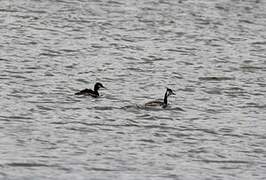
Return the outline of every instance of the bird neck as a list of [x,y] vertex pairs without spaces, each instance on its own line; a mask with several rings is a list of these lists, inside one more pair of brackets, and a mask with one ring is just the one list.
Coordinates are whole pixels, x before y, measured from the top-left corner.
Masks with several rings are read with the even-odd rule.
[[94,87],[94,91],[98,93],[99,88],[96,84]]
[[167,99],[168,95],[167,90],[164,96],[164,104],[167,105]]

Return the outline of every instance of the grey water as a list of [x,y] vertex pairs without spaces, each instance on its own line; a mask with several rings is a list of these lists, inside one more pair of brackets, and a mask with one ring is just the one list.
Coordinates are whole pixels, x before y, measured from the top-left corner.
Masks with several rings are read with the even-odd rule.
[[[165,179],[188,180],[238,180],[266,179],[266,1],[260,0],[95,0],[0,0],[0,170],[0,179],[89,179],[154,180]],[[153,109],[143,107],[144,102],[164,97],[166,87],[170,88],[177,94],[168,98],[169,106],[164,109],[159,108]],[[100,91],[100,98],[75,96],[74,93],[85,88],[93,88],[94,82],[100,82],[107,88]]]

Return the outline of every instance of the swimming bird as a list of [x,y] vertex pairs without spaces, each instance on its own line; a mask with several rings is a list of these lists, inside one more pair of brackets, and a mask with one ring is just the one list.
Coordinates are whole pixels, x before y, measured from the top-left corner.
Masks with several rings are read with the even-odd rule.
[[98,89],[99,90],[101,88],[105,88],[101,83],[97,82],[94,86],[94,90],[90,89],[87,89],[87,88],[80,91],[74,94],[77,95],[84,95],[91,96],[97,98],[95,97],[99,97]]
[[169,97],[167,96],[174,95],[176,94],[169,88],[168,89],[167,87],[166,92],[164,96],[164,100],[162,101],[158,100],[152,101],[145,103],[145,107],[153,107],[160,106],[164,108],[166,108],[168,104],[167,98]]

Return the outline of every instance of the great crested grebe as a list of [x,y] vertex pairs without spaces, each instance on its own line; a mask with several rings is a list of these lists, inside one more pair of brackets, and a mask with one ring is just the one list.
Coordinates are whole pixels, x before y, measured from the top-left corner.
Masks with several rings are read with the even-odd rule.
[[169,87],[168,89],[167,87],[166,92],[164,96],[164,100],[162,101],[158,100],[152,101],[145,103],[145,107],[153,107],[160,106],[164,108],[166,108],[168,104],[167,100],[168,96],[172,95],[176,95],[175,94]]
[[87,89],[87,88],[80,91],[74,94],[77,95],[84,95],[91,96],[97,98],[95,97],[99,97],[98,89],[99,90],[101,88],[105,88],[101,83],[97,82],[94,86],[94,90],[90,89]]

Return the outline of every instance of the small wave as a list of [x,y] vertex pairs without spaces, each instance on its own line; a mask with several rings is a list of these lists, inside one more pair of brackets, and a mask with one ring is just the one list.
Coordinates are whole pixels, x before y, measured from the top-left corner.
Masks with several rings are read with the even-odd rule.
[[72,50],[74,49],[61,49],[59,50],[67,53],[79,52],[80,51],[76,49]]
[[224,92],[226,95],[234,97],[239,96],[245,96],[247,93],[244,89],[236,87],[231,87],[233,88],[229,88],[225,90],[224,91]]
[[0,61],[4,61],[8,62],[9,60],[5,58],[0,58]]
[[146,129],[158,129],[166,131],[171,130],[178,131],[182,131],[183,129],[176,127],[169,126],[163,125],[142,125],[140,126]]
[[130,110],[138,109],[138,105],[126,105],[128,106],[124,106],[119,109]]
[[112,110],[116,108],[108,106],[104,106],[102,107],[98,106],[93,108],[96,110]]
[[190,92],[195,92],[195,88],[193,87],[185,87],[187,88],[179,89],[179,91]]
[[185,110],[179,107],[175,107],[167,106],[166,108],[160,107],[162,106],[154,107],[147,107],[143,105],[136,105],[135,107],[138,109],[142,110],[153,111],[162,111],[162,110],[166,111],[166,110],[170,111],[174,110],[179,111],[185,111]]
[[233,80],[236,78],[230,77],[221,77],[212,76],[208,77],[199,77],[199,80],[208,81],[222,81],[229,80]]
[[155,141],[151,139],[140,139],[139,141],[147,143],[155,143]]
[[218,108],[220,109],[216,108],[218,109],[210,108],[205,109],[204,111],[209,113],[212,114],[216,114],[226,112],[228,111],[226,109]]
[[210,90],[204,90],[204,92],[208,94],[221,95],[222,93],[220,89],[212,89]]
[[9,163],[5,164],[8,166],[17,167],[54,167],[54,165],[51,165],[39,163],[26,163],[16,162],[12,162],[14,163]]
[[254,163],[250,161],[238,160],[213,160],[205,159],[203,160],[197,160],[200,161],[207,163],[219,163],[226,164],[224,163],[235,164],[249,164]]
[[0,118],[9,119],[13,119],[26,120],[31,120],[32,118],[31,117],[21,116],[0,116]]
[[259,70],[266,69],[265,67],[257,66],[246,65],[244,66],[239,67],[244,70],[250,71],[253,70]]
[[209,129],[198,128],[193,130],[198,131],[199,131],[209,134],[213,134],[218,135],[218,133],[213,130]]
[[81,83],[89,84],[90,82],[84,79],[78,78],[80,79],[76,79],[76,81],[83,82]]
[[266,45],[266,41],[260,41],[256,42],[251,43],[254,45]]
[[38,106],[38,109],[46,111],[51,111],[55,109],[50,107],[40,105],[36,105],[37,108]]
[[53,57],[60,56],[59,52],[58,54],[48,53],[40,53],[39,56],[46,56]]
[[143,105],[136,105],[138,109],[142,110],[155,111],[160,111],[164,109],[165,108],[159,107],[161,106],[155,107],[147,107]]
[[242,106],[239,107],[244,108],[255,108],[262,109],[266,109],[266,104],[261,105],[256,103],[247,103],[246,105]]
[[56,56],[60,56],[61,54],[61,52],[53,50],[47,49],[42,49],[43,52],[42,52],[38,55],[43,56],[52,56],[50,57]]
[[178,107],[174,107],[169,109],[170,110],[182,111],[186,111],[182,108]]
[[[70,122],[52,122],[49,124],[63,125],[74,124],[78,124],[91,127],[139,127],[139,125],[133,123],[121,124],[115,124],[99,123],[89,123],[81,121],[72,121]],[[68,129],[72,130],[76,130],[78,129],[74,127],[72,127]],[[80,128],[79,129],[80,131]]]
[[101,171],[99,172],[108,171],[121,171],[119,170],[106,168],[91,168],[88,170],[95,171]]
[[254,24],[254,22],[249,20],[243,19],[241,20],[240,18],[239,22],[241,23]]
[[11,9],[0,9],[0,12],[19,12],[17,10]]

